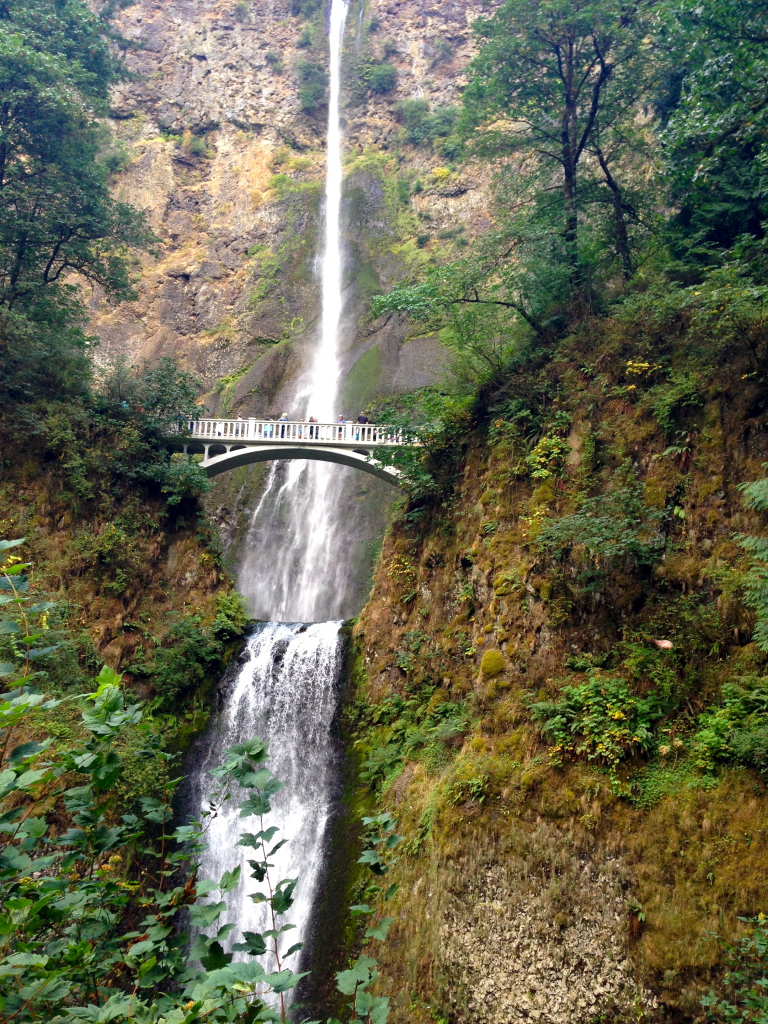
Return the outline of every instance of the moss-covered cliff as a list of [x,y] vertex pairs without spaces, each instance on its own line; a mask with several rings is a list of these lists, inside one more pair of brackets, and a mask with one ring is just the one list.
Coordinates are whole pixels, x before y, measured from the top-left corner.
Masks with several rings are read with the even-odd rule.
[[751,641],[752,619],[742,601],[747,558],[734,534],[759,530],[759,520],[744,510],[738,484],[758,477],[766,457],[765,332],[725,307],[659,311],[643,301],[615,320],[587,321],[550,352],[521,362],[514,376],[486,391],[457,434],[452,488],[438,498],[406,505],[387,535],[371,598],[355,627],[357,693],[345,710],[362,760],[360,787],[396,813],[407,840],[399,867],[393,931],[380,960],[400,1020],[561,1021],[614,1018],[691,1019],[701,1015],[700,997],[722,974],[723,950],[712,933],[731,940],[768,901],[768,807],[764,778],[713,748],[708,730],[722,709],[722,686],[736,679],[762,693],[765,658]]
[[[95,677],[104,663],[122,674],[123,684],[146,702],[144,734],[125,758],[121,793],[129,806],[141,796],[154,793],[159,779],[156,764],[145,748],[154,745],[177,754],[205,724],[210,713],[210,694],[239,643],[247,620],[221,559],[220,546],[192,496],[174,505],[156,484],[132,480],[124,474],[137,438],[129,423],[123,433],[99,432],[94,423],[86,430],[75,406],[65,406],[24,436],[0,423],[5,456],[0,474],[0,534],[3,539],[26,538],[19,554],[32,565],[28,583],[37,600],[52,603],[45,617],[46,640],[55,650],[34,663],[47,692],[69,697],[93,691]],[[40,725],[65,748],[78,729],[80,706],[67,701]]]

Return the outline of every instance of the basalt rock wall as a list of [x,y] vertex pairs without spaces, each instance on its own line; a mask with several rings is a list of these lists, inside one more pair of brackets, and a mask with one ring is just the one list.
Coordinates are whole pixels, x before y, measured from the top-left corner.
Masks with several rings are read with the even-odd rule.
[[[316,332],[321,305],[318,273],[326,111],[322,93],[327,57],[324,10],[319,6],[249,0],[227,4],[198,0],[140,1],[118,13],[114,28],[131,43],[124,56],[130,75],[113,93],[111,122],[121,169],[114,184],[118,194],[145,211],[158,239],[156,255],[142,260],[135,301],[110,309],[95,292],[91,303],[102,359],[124,353],[133,359],[176,356],[203,378],[210,410],[249,415],[279,412],[291,401],[291,385]],[[465,0],[383,2],[353,0],[346,27],[343,109],[347,168],[343,217],[347,289],[345,414],[378,394],[411,388],[431,379],[444,360],[434,338],[405,343],[403,325],[366,322],[368,296],[391,285],[431,247],[453,245],[445,236],[458,228],[465,238],[488,228],[486,180],[480,170],[453,172],[432,148],[405,143],[397,109],[404,99],[425,98],[433,109],[455,104],[464,81],[463,70],[474,49],[470,24],[482,8]],[[364,79],[364,61],[385,62],[396,74],[394,84],[384,94],[371,91]],[[315,98],[304,89],[307,78],[320,82]]]

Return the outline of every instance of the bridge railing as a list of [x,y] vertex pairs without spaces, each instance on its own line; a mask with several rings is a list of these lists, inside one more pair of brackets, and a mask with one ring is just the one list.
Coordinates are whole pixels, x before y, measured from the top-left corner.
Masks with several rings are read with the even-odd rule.
[[250,419],[220,419],[206,418],[187,422],[190,437],[207,442],[248,443],[292,442],[305,444],[336,445],[404,446],[410,444],[401,431],[386,425],[347,423],[313,423],[301,421],[279,421]]

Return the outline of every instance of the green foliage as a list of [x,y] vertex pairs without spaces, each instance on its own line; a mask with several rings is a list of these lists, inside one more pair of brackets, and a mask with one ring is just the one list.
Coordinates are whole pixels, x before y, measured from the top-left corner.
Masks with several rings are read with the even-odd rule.
[[763,222],[766,216],[765,185],[767,117],[763,100],[767,68],[765,51],[766,9],[758,0],[710,1],[702,8],[688,1],[665,9],[665,26],[678,52],[684,55],[686,73],[670,80],[671,99],[679,98],[670,111],[663,138],[667,158],[674,205],[680,208],[670,228],[676,254],[703,267],[747,238],[764,239]]
[[386,61],[375,61],[371,60],[364,63],[361,69],[361,75],[371,91],[376,94],[384,94],[393,90],[397,82],[397,69]]
[[530,703],[529,709],[534,721],[538,722],[543,736],[551,742],[550,756],[557,764],[567,757],[583,756],[609,769],[614,785],[618,785],[616,772],[621,762],[637,753],[650,754],[655,748],[654,725],[662,716],[664,709],[656,694],[640,697],[632,693],[626,680],[592,668],[587,674],[586,680],[575,685],[566,685],[557,699]]
[[326,102],[327,84],[327,76],[324,67],[315,61],[307,59],[299,62],[296,69],[299,82],[299,99],[302,110],[308,113],[313,113]]
[[283,70],[283,65],[277,53],[269,49],[265,55],[265,60],[275,74],[282,74]]
[[717,994],[711,990],[701,1001],[709,1020],[722,1024],[764,1024],[768,1017],[768,921],[763,913],[753,918],[739,918],[750,930],[734,946],[721,941],[728,963],[728,970],[723,979],[724,993]]
[[[46,451],[58,459],[66,488],[71,494],[75,506],[94,498],[98,483],[103,494],[121,495],[121,502],[129,503],[131,499],[122,492],[126,485],[139,485],[161,497],[168,508],[180,511],[196,506],[198,498],[211,487],[204,471],[186,455],[171,454],[170,449],[191,419],[200,414],[196,404],[197,382],[168,358],[132,367],[119,361],[102,372],[93,389],[78,405],[50,406],[43,428]],[[124,521],[124,529],[134,533],[140,523]]]
[[153,708],[159,711],[170,711],[180,699],[194,691],[207,679],[220,673],[224,666],[225,645],[222,637],[231,637],[234,624],[229,617],[219,615],[210,629],[204,628],[199,615],[187,614],[172,625],[167,633],[164,645],[156,653],[154,661],[149,669],[153,678],[155,689]]
[[[478,153],[494,155],[518,154],[524,163],[514,171],[556,178],[560,191],[556,201],[572,292],[583,288],[579,219],[580,209],[599,216],[601,207],[614,211],[614,243],[625,277],[633,268],[627,222],[630,206],[617,179],[620,154],[627,151],[627,142],[632,133],[632,111],[647,84],[648,72],[652,67],[644,40],[650,26],[647,18],[653,5],[641,2],[628,11],[624,5],[606,0],[581,0],[566,5],[557,0],[507,0],[492,18],[478,19],[473,26],[483,44],[470,69],[470,80],[465,94],[464,133],[476,138],[473,147]],[[586,156],[591,155],[593,170],[581,173]]]
[[459,151],[458,140],[447,141],[454,131],[459,115],[458,107],[446,105],[440,106],[431,112],[428,101],[421,99],[410,99],[402,102],[397,109],[398,116],[403,125],[405,139],[414,146],[430,145],[438,152],[450,159],[455,159]]
[[700,380],[694,374],[683,371],[671,371],[666,382],[656,385],[649,390],[643,400],[643,404],[652,412],[667,436],[672,434],[678,418],[683,409],[699,406],[702,400]]
[[[752,557],[752,563],[744,581],[745,596],[744,600],[746,605],[755,611],[756,619],[753,637],[759,649],[764,652],[768,652],[768,538],[757,536],[740,536],[740,544]],[[741,486],[745,506],[759,512],[768,511],[768,478],[762,478]]]
[[130,297],[128,247],[148,245],[150,238],[142,216],[112,197],[108,184],[108,166],[98,159],[104,136],[94,115],[105,112],[109,88],[119,71],[110,53],[104,24],[79,0],[9,0],[0,10],[0,90],[4,97],[0,121],[0,325],[4,340],[0,352],[1,398],[22,402],[80,392],[86,379],[84,316],[77,286],[69,282],[74,273],[102,287],[111,298]]
[[[238,844],[252,851],[251,876],[260,886],[250,898],[269,907],[272,927],[261,934],[249,932],[228,952],[224,946],[233,926],[219,924],[229,894],[240,882],[240,867],[215,880],[198,880],[197,860],[207,829],[197,821],[174,828],[172,800],[178,781],[173,758],[151,741],[145,754],[153,759],[157,796],[140,794],[136,813],[115,813],[115,788],[125,768],[119,750],[129,735],[147,731],[139,704],[127,702],[118,674],[104,665],[95,692],[67,699],[82,702],[79,734],[57,753],[50,738],[33,741],[39,714],[57,711],[65,700],[46,698],[35,685],[40,680],[31,663],[55,649],[34,650],[43,634],[29,628],[35,619],[43,619],[51,606],[32,602],[25,564],[11,553],[22,541],[0,541],[0,601],[10,618],[2,624],[1,636],[12,637],[13,660],[0,668],[12,688],[0,697],[0,829],[4,836],[0,862],[0,1007],[5,1019],[27,1024],[36,1021],[113,1021],[117,1024],[249,1024],[286,1021],[285,995],[302,979],[287,964],[302,948],[298,942],[285,949],[288,926],[278,920],[290,909],[297,880],[273,878],[269,858],[282,843],[264,820],[281,785],[265,765],[269,746],[257,737],[229,749],[213,774],[222,785],[216,801],[230,799],[229,786],[237,786],[241,817],[258,817],[258,831],[242,834]],[[376,975],[377,961],[363,953],[350,969],[337,973],[338,992],[351,998],[348,1017],[363,1024],[386,1024],[389,1000],[367,992]],[[389,813],[364,819],[368,839],[360,861],[381,879],[398,859],[393,852],[402,840]],[[385,939],[393,918],[383,917],[383,907],[397,887],[369,887],[380,907],[357,906],[354,913],[374,915],[363,935],[365,945]],[[221,601],[216,629],[227,632],[243,613],[235,601]],[[267,972],[258,959],[268,954],[277,968]],[[142,858],[139,872],[129,870],[137,851]],[[234,961],[234,952],[246,953],[244,960]],[[189,926],[198,930],[190,945]]]
[[[450,701],[441,701],[433,705],[431,698],[435,688],[426,687],[416,696],[387,698],[379,704],[359,711],[365,715],[371,730],[370,746],[359,777],[374,790],[385,785],[397,775],[405,759],[419,759],[428,764],[436,759],[442,763],[445,754],[466,732],[469,726],[466,711],[461,705]],[[407,672],[418,640],[411,640],[411,650],[400,652],[401,667]]]
[[723,685],[720,703],[710,708],[698,717],[698,729],[693,738],[691,750],[697,767],[706,772],[711,772],[721,763],[734,763],[749,767],[764,775],[768,775],[768,678],[748,676]]
[[550,556],[562,558],[567,554],[570,560],[591,570],[608,571],[615,568],[650,565],[659,558],[665,543],[659,529],[663,514],[645,505],[642,486],[634,484],[585,500],[577,511],[556,520],[548,520],[537,536],[538,549]]
[[525,463],[533,480],[540,481],[547,480],[561,471],[571,450],[568,440],[555,435],[542,437],[531,452],[525,459]]

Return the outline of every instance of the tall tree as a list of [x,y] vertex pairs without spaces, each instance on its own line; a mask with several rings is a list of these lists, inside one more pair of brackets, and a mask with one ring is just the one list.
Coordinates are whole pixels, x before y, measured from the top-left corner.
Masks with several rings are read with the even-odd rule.
[[632,272],[626,217],[628,210],[613,164],[621,147],[620,123],[631,121],[647,75],[643,66],[646,2],[622,3],[615,0],[509,0],[491,17],[474,23],[483,44],[470,69],[470,82],[465,93],[464,131],[473,141],[473,150],[481,155],[518,154],[559,185],[562,208],[562,232],[572,291],[580,286],[579,247],[580,202],[590,195],[589,189],[580,196],[580,172],[586,156],[591,153],[610,194],[615,221],[615,239],[625,276]]
[[99,143],[97,116],[105,111],[109,87],[119,71],[110,53],[104,26],[80,0],[1,0],[0,5],[0,357],[0,372],[13,399],[28,397],[62,385],[61,366],[52,365],[51,358],[67,363],[76,377],[77,350],[83,348],[82,310],[72,278],[76,274],[103,287],[112,298],[129,296],[128,248],[148,242],[141,215],[111,197],[105,167],[98,161]]

